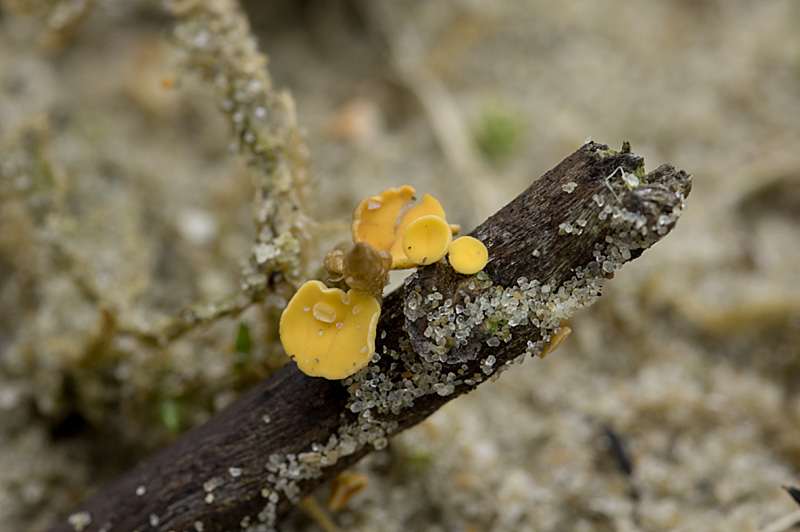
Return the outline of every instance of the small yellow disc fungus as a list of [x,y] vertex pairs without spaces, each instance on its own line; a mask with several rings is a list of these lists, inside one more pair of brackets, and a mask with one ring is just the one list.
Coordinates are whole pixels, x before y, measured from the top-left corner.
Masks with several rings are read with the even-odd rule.
[[488,261],[488,250],[482,242],[472,237],[464,236],[454,240],[450,248],[449,261],[451,265],[457,272],[469,275],[474,274],[482,270],[486,265]]
[[413,220],[407,227],[403,234],[402,241],[402,249],[408,259],[415,264],[422,265],[431,264],[438,261],[444,257],[449,249],[452,241],[452,235],[450,227],[444,219],[435,215],[426,215]]
[[346,378],[365,366],[373,357],[376,332],[380,309],[378,301],[373,297],[362,292],[351,290],[346,293],[339,289],[326,287],[321,281],[307,281],[289,302],[281,317],[280,324],[280,338],[285,351],[297,364],[300,370],[309,375],[334,380]]
[[434,215],[444,219],[446,218],[445,212],[438,200],[429,194],[425,194],[418,204],[408,209],[402,216],[398,223],[395,233],[395,240],[390,250],[393,260],[403,259],[407,258],[403,249],[402,238],[408,226],[414,221],[424,216],[430,215]]

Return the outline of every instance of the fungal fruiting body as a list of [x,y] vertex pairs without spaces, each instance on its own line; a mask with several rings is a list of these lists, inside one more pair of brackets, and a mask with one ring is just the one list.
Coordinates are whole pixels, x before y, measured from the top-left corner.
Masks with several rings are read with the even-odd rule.
[[426,193],[417,205],[409,206],[414,197],[415,189],[407,184],[366,198],[359,203],[354,212],[351,230],[355,245],[346,251],[336,250],[329,252],[324,263],[330,282],[350,289],[346,293],[338,288],[329,288],[320,281],[310,281],[304,284],[289,302],[280,319],[280,337],[285,351],[305,374],[334,380],[345,378],[355,373],[372,359],[383,288],[387,282],[389,269],[409,268],[429,265],[439,261],[449,252],[451,265],[460,273],[471,274],[482,270],[488,259],[486,247],[479,241],[470,237],[462,237],[453,242],[453,236],[460,226],[448,224],[443,207],[437,199]]
[[344,280],[348,287],[371,294],[380,300],[383,288],[388,280],[388,273],[391,267],[392,259],[388,251],[384,250],[379,251],[366,242],[358,242],[344,254],[343,263],[343,270]]
[[362,473],[348,471],[344,471],[334,478],[330,494],[327,503],[328,508],[332,511],[338,511],[346,507],[351,498],[357,493],[364,489],[368,483],[368,478]]
[[[425,194],[418,204],[408,209],[399,221],[395,230],[395,239],[392,246],[389,250],[393,258],[393,265],[396,263],[405,267],[413,267],[417,265],[412,259],[412,265],[408,265],[408,257],[404,250],[403,239],[408,227],[414,222],[419,219],[426,216],[432,215],[444,220],[446,219],[445,211],[438,200],[429,194]],[[452,239],[452,233],[447,226],[449,231]]]
[[416,265],[427,265],[439,261],[448,253],[452,240],[452,233],[450,227],[444,219],[435,215],[426,215],[413,220],[404,231],[402,239],[402,250],[407,258]]
[[347,293],[337,288],[328,288],[320,281],[307,281],[289,302],[281,317],[280,324],[280,337],[285,351],[297,364],[300,370],[309,375],[333,380],[346,378],[365,366],[373,357],[375,349],[374,345],[378,320],[381,307],[375,298],[363,292],[350,289]]
[[351,228],[354,242],[366,242],[379,250],[389,250],[393,245],[395,238],[395,231],[401,211],[412,199],[415,192],[414,188],[408,185],[382,191],[379,195],[367,197],[359,203],[354,212],[353,221]]
[[540,355],[540,358],[543,358],[554,351],[569,336],[571,332],[571,328],[565,326],[561,328],[560,332],[552,335],[549,342],[543,349]]
[[[445,211],[438,200],[429,194],[425,194],[418,204],[408,208],[416,189],[406,184],[400,187],[385,190],[375,196],[371,196],[361,201],[354,211],[354,219],[351,227],[354,243],[367,242],[376,249],[389,251],[392,257],[392,269],[401,269],[412,268],[423,263],[412,261],[404,251],[403,238],[409,226],[417,220],[426,216],[435,216],[441,219],[447,228],[451,240],[453,232],[457,232],[460,227],[447,225]],[[427,261],[423,264],[429,264],[436,261]]]
[[449,260],[450,264],[457,272],[469,275],[474,274],[482,270],[486,265],[488,261],[488,251],[485,245],[480,241],[472,237],[465,236],[458,238],[452,242],[449,253]]

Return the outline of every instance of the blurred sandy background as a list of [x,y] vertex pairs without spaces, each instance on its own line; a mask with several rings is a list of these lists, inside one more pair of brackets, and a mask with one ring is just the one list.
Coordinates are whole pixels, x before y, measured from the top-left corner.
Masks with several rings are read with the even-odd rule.
[[[694,175],[694,189],[676,231],[609,281],[599,303],[572,319],[573,334],[553,357],[530,361],[445,408],[359,465],[371,483],[332,519],[345,531],[746,531],[787,529],[773,523],[799,509],[780,486],[800,483],[800,282],[800,4],[795,1],[489,1],[289,0],[245,5],[276,84],[293,92],[315,168],[312,211],[323,226],[325,248],[346,240],[347,220],[360,197],[406,182],[441,199],[450,218],[468,231],[581,145],[588,136],[617,149],[625,139],[653,168],[666,161]],[[100,346],[106,307],[114,307],[132,323],[177,314],[185,302],[223,297],[235,289],[253,237],[250,184],[240,161],[228,151],[229,133],[207,85],[176,70],[170,39],[171,18],[156,2],[2,1],[0,6],[0,530],[37,530],[180,431],[200,422],[281,361],[276,339],[258,308],[191,333],[165,347],[121,335]],[[286,530],[321,531],[316,521],[296,511]]]

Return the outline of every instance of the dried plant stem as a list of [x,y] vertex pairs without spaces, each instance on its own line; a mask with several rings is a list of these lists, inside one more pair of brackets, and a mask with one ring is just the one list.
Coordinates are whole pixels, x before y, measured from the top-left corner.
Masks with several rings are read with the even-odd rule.
[[174,38],[180,64],[188,73],[197,74],[214,88],[218,106],[230,125],[232,138],[230,148],[246,161],[254,188],[253,210],[255,230],[255,240],[246,264],[240,289],[219,299],[187,305],[180,314],[144,324],[122,320],[118,332],[132,336],[147,344],[162,347],[199,326],[224,317],[235,316],[270,294],[289,297],[305,274],[303,252],[310,237],[311,221],[307,218],[304,206],[304,190],[309,178],[308,148],[298,131],[293,100],[290,94],[275,89],[266,67],[267,57],[259,52],[245,14],[235,0],[184,0],[166,3],[177,17]]
[[690,177],[666,164],[645,175],[642,160],[624,147],[621,154],[590,142],[562,162],[471,233],[487,245],[491,259],[484,272],[475,276],[458,275],[444,262],[419,270],[400,288],[385,298],[375,358],[369,366],[343,382],[306,377],[292,364],[276,372],[203,425],[189,431],[162,452],[147,459],[52,528],[53,532],[75,530],[68,522],[87,523],[85,531],[192,530],[270,529],[320,483],[337,474],[371,451],[384,448],[390,436],[421,421],[451,399],[469,391],[529,355],[540,355],[552,335],[560,333],[560,322],[581,307],[591,304],[612,272],[666,235],[675,225],[691,187]]
[[800,510],[797,510],[774,521],[764,527],[759,529],[759,532],[782,532],[794,528],[800,521]]
[[[289,93],[276,90],[266,68],[267,57],[259,52],[245,15],[235,0],[168,2],[178,18],[174,34],[182,65],[211,83],[215,91],[219,108],[228,120],[232,131],[231,149],[241,155],[247,163],[255,189],[253,208],[256,237],[244,274],[242,292],[253,300],[259,300],[267,293],[291,294],[304,274],[302,252],[308,239],[307,230],[309,222],[304,209],[303,192],[309,180],[308,148],[298,130],[293,100]],[[229,308],[223,304],[221,312],[228,312]]]

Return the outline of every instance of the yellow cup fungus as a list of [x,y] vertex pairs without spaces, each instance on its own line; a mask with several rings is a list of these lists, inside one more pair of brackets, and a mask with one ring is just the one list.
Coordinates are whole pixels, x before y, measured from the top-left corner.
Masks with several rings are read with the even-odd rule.
[[354,212],[354,219],[351,227],[354,242],[367,242],[378,250],[389,250],[393,245],[395,238],[395,231],[401,211],[413,198],[415,189],[408,184],[403,186],[382,191],[379,195],[367,197],[359,203]]
[[289,302],[281,317],[280,324],[280,337],[285,351],[297,364],[300,370],[309,375],[335,380],[348,377],[363,367],[372,359],[375,349],[375,338],[380,309],[379,301],[364,292],[350,290],[346,293],[339,288],[327,288],[321,281],[307,281]]
[[329,277],[329,283],[350,289],[345,293],[341,288],[329,288],[320,281],[307,281],[289,302],[280,319],[280,339],[286,352],[304,373],[333,380],[344,379],[368,364],[374,355],[376,332],[383,289],[388,279],[388,270],[434,264],[450,252],[450,263],[459,273],[472,274],[482,270],[488,259],[487,248],[479,241],[470,237],[452,238],[460,226],[447,224],[444,208],[437,199],[427,194],[415,206],[409,206],[416,191],[407,184],[366,198],[355,208],[351,230],[355,245],[348,250],[332,250],[325,258],[324,265]]
[[472,237],[464,236],[454,240],[450,248],[449,261],[451,265],[457,272],[469,275],[474,274],[482,270],[486,265],[488,261],[488,250],[482,242]]
[[408,260],[417,265],[424,265],[431,264],[440,260],[448,253],[452,240],[452,233],[450,227],[444,219],[435,215],[426,215],[413,220],[404,231],[402,239],[402,249]]
[[[446,219],[445,211],[438,200],[426,193],[417,205],[408,207],[416,190],[407,184],[403,186],[382,191],[379,195],[369,197],[361,201],[354,211],[354,220],[351,227],[354,243],[365,242],[370,244],[376,249],[390,251],[392,258],[392,269],[412,268],[422,263],[409,260],[404,252],[403,237],[409,225],[419,218],[431,215]],[[449,226],[451,235],[458,230],[458,226]],[[427,265],[436,261],[427,261]]]
[[416,220],[424,216],[430,215],[434,215],[444,220],[446,217],[445,212],[438,200],[429,194],[425,194],[418,204],[410,208],[404,213],[395,230],[395,241],[390,249],[393,259],[404,258],[405,256],[403,249],[402,240],[408,226]]

